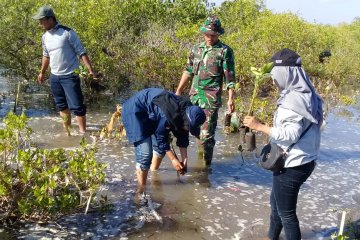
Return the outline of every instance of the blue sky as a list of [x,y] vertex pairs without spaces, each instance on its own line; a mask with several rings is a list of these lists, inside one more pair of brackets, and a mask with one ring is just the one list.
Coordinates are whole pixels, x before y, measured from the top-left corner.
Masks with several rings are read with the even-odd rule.
[[[296,14],[302,18],[309,22],[314,22],[324,24],[330,24],[335,25],[343,22],[347,23],[351,23],[355,17],[360,17],[360,0],[265,0],[266,7],[276,13],[286,12],[290,11]],[[208,0],[219,4],[225,0]]]

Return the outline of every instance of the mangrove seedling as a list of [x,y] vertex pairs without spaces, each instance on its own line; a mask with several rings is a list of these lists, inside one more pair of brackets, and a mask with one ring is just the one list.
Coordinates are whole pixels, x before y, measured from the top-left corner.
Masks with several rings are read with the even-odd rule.
[[[252,116],[254,111],[255,100],[258,94],[259,90],[261,86],[265,81],[267,79],[271,76],[270,72],[272,69],[273,65],[272,61],[271,63],[267,63],[265,64],[260,68],[251,67],[251,70],[256,79],[253,80],[254,86],[254,87],[250,102],[248,113],[249,116]],[[248,131],[248,127],[245,130],[245,141],[247,146],[247,150],[249,151],[253,151],[256,147],[255,135],[252,131]]]
[[78,69],[75,69],[74,73],[78,74],[79,76],[82,80],[87,89],[91,90],[89,91],[98,93],[106,89],[105,86],[101,85],[99,82],[99,78],[103,77],[102,76],[101,72],[96,75],[98,76],[94,76],[90,74],[87,68],[81,65]]
[[273,63],[272,62],[264,64],[261,68],[259,68],[251,67],[251,71],[255,77],[255,78],[253,82],[254,83],[254,87],[251,99],[249,108],[248,115],[251,116],[253,115],[255,98],[258,94],[260,88],[265,81],[267,79],[271,77],[270,73],[273,67]]

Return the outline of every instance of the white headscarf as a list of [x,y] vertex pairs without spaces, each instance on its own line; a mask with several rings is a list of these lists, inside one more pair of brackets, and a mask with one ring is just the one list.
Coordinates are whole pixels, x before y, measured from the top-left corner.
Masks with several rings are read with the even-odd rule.
[[323,120],[323,113],[322,104],[323,102],[321,98],[316,92],[308,76],[302,67],[298,66],[274,66],[271,72],[272,79],[273,79],[280,90],[280,96],[277,102],[277,105],[283,108],[291,110],[301,115],[312,122],[317,124],[321,124]]

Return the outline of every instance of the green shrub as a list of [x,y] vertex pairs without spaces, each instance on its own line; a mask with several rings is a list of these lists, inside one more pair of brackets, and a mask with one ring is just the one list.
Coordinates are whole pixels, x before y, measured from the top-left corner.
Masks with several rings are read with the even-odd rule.
[[[87,50],[95,68],[103,74],[102,82],[114,91],[126,87],[141,88],[154,85],[171,89],[173,85],[177,86],[188,54],[192,46],[203,39],[198,29],[208,14],[213,13],[219,16],[226,33],[220,39],[234,50],[237,77],[242,86],[247,86],[251,81],[252,77],[248,70],[252,66],[259,67],[263,62],[267,62],[273,53],[285,47],[290,48],[298,52],[302,57],[307,73],[316,80],[315,84],[320,92],[327,86],[329,81],[338,87],[350,80],[360,79],[360,61],[358,57],[360,53],[360,20],[356,19],[353,23],[335,26],[307,23],[297,15],[289,13],[275,14],[268,10],[263,0],[240,0],[226,1],[218,7],[208,9],[210,1],[204,0],[179,0],[175,1],[141,0],[101,0],[95,1],[84,0],[72,1],[58,0],[51,3],[61,24],[69,26],[77,32]],[[39,0],[1,0],[0,5],[0,58],[0,66],[6,69],[5,73],[35,81],[41,64],[41,32],[37,22],[30,18],[44,2]],[[325,50],[332,55],[320,61],[319,57]]]
[[92,145],[88,145],[83,138],[78,149],[66,151],[63,149],[47,149],[31,147],[30,136],[32,131],[26,124],[27,119],[25,114],[18,116],[10,112],[3,121],[5,127],[0,130],[0,216],[4,219],[8,218],[23,219],[40,219],[44,220],[56,217],[70,211],[78,210],[86,206],[87,202],[91,200],[95,195],[98,188],[105,180],[105,175],[104,173],[105,165],[97,162],[94,156],[96,151],[96,147]]

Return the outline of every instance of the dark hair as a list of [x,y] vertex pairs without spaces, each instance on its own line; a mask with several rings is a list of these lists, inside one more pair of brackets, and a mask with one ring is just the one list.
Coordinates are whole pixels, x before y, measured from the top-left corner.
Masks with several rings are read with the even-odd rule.
[[322,63],[323,63],[326,58],[330,58],[332,55],[330,50],[326,49],[322,51],[319,55],[319,62]]
[[47,20],[52,18],[54,21],[54,22],[58,22],[57,21],[55,16],[48,16],[44,18],[47,19]]

